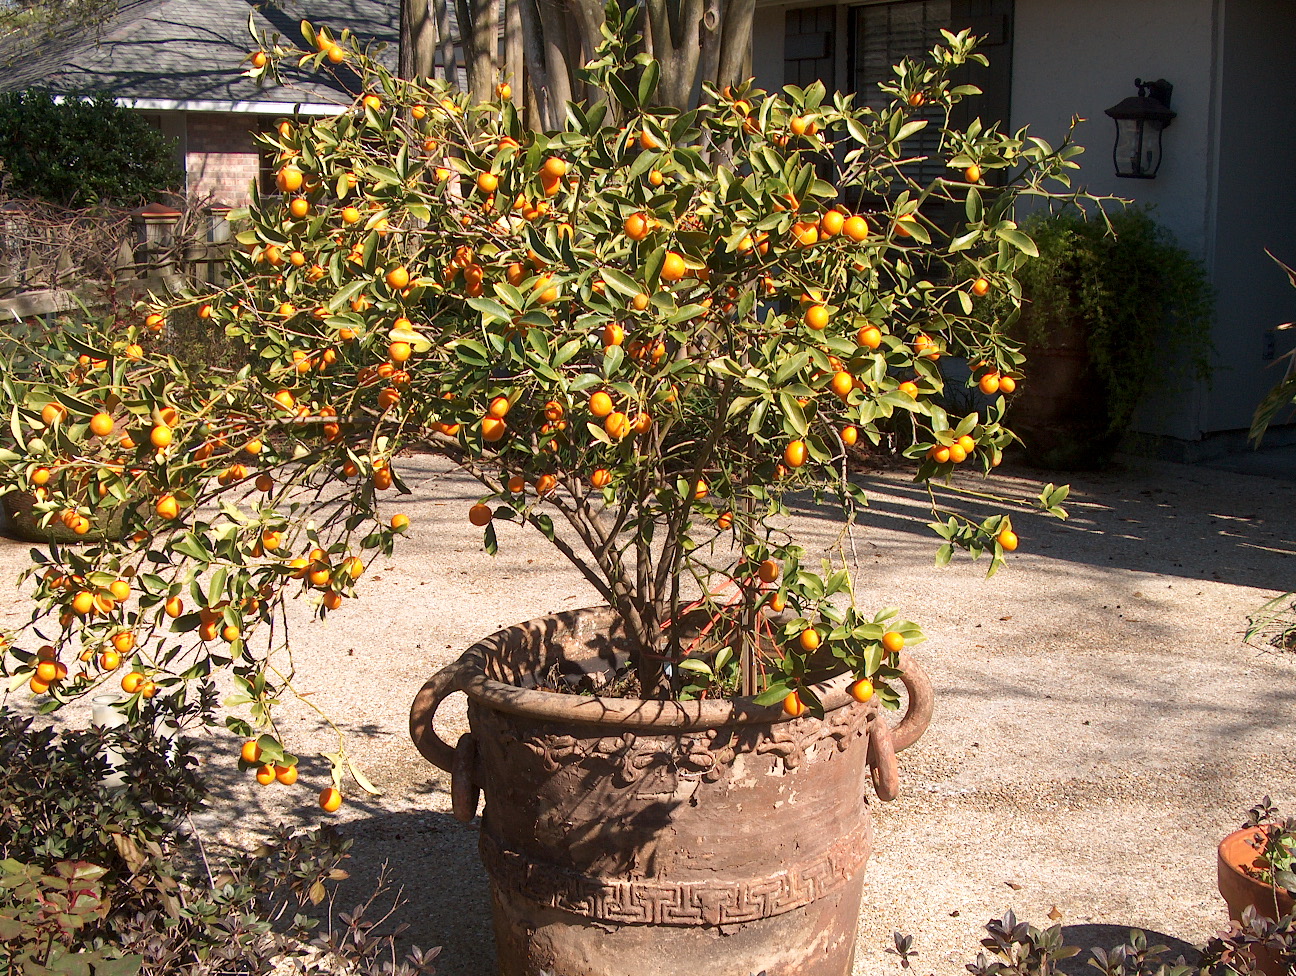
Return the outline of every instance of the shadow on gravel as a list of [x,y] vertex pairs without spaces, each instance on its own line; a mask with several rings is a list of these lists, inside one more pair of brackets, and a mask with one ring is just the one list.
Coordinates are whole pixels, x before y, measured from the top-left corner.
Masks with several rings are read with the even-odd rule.
[[346,866],[352,877],[342,884],[336,905],[344,911],[373,892],[384,862],[388,869],[387,881],[406,901],[391,921],[409,925],[399,941],[403,948],[414,943],[424,949],[439,945],[444,947],[436,965],[438,976],[493,976],[496,970],[488,881],[477,854],[478,821],[464,825],[448,814],[431,811],[420,813],[382,814],[347,822],[338,828],[355,842]]
[[[973,473],[957,482],[968,490],[1030,499],[1049,480],[1072,485],[1066,521],[977,499],[937,494],[941,506],[978,520],[1006,510],[1012,513],[1014,527],[1023,540],[1021,552],[1077,563],[1269,589],[1288,589],[1296,566],[1296,529],[1289,516],[1296,504],[1296,482],[1244,476],[1189,466],[1160,463],[1103,473],[1032,472],[1024,469],[1007,473],[1008,478],[983,482]],[[916,536],[915,543],[933,552],[939,541],[927,526],[933,519],[925,487],[893,478],[855,477],[871,501],[857,518],[860,525]],[[832,504],[818,505],[806,495],[787,499],[795,515],[834,520],[840,517]]]
[[[1088,962],[1092,957],[1089,949],[1096,948],[1109,952],[1114,948],[1129,943],[1134,927],[1108,924],[1083,924],[1062,927],[1062,935],[1066,944],[1080,947],[1084,951],[1060,964],[1059,970],[1069,976],[1078,976],[1097,972]],[[1166,946],[1167,950],[1162,957],[1163,962],[1173,963],[1181,956],[1190,965],[1196,965],[1200,959],[1199,948],[1167,934],[1143,928],[1149,946]]]

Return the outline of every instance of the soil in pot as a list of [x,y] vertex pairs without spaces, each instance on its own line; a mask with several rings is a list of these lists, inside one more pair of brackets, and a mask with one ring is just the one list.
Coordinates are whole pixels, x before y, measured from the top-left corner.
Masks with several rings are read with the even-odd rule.
[[[487,795],[479,842],[491,883],[500,971],[508,976],[653,976],[696,971],[731,976],[847,976],[851,969],[865,864],[873,841],[867,787],[871,769],[881,796],[896,795],[895,749],[916,740],[930,719],[930,687],[916,666],[905,677],[912,705],[894,733],[874,702],[857,704],[846,692],[850,676],[820,685],[826,716],[791,720],[777,707],[754,706],[749,700],[680,702],[570,695],[534,690],[534,675],[615,668],[622,639],[610,610],[599,608],[541,618],[501,632],[477,644],[425,686],[411,714],[411,733],[424,756],[451,773],[456,816],[471,819],[481,790]],[[452,749],[436,737],[431,722],[439,700],[457,689],[468,693],[470,732]]]

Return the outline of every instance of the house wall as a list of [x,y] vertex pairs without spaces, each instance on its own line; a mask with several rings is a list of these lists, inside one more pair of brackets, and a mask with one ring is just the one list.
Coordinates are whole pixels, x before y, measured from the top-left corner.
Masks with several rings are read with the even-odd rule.
[[[1296,332],[1271,334],[1272,325],[1296,319],[1296,292],[1263,252],[1266,248],[1296,266],[1296,184],[1286,176],[1296,150],[1287,80],[1296,72],[1296,3],[1281,0],[1015,0],[1011,126],[1031,125],[1033,132],[1055,143],[1065,135],[1073,116],[1081,117],[1074,138],[1087,149],[1077,182],[1096,194],[1113,194],[1155,207],[1155,215],[1188,251],[1204,262],[1217,290],[1218,307],[1213,339],[1217,368],[1210,384],[1183,379],[1150,398],[1135,420],[1135,429],[1188,442],[1247,427],[1255,405],[1277,377],[1269,362],[1296,343]],[[1172,107],[1179,115],[1164,134],[1164,160],[1156,180],[1117,179],[1110,156],[1116,128],[1103,110],[1135,92],[1134,80],[1163,78],[1174,84]],[[759,85],[773,91],[782,86],[784,16],[792,4],[761,4],[756,13],[753,59]]]
[[1290,265],[1296,266],[1296,186],[1289,175],[1296,152],[1296,131],[1291,104],[1290,81],[1296,71],[1296,5],[1289,0],[1225,0],[1222,22],[1222,95],[1219,114],[1220,154],[1213,275],[1217,289],[1217,320],[1214,338],[1220,364],[1203,419],[1205,431],[1245,428],[1263,393],[1279,379],[1272,357],[1291,349],[1296,336],[1292,331],[1273,335],[1272,326],[1296,319],[1296,295],[1280,268],[1265,254],[1266,248]]
[[[1086,147],[1081,180],[1092,192],[1114,194],[1156,206],[1158,219],[1172,230],[1182,245],[1200,256],[1207,255],[1213,179],[1213,94],[1214,0],[1017,0],[1012,103],[1013,126],[1030,124],[1034,132],[1053,142],[1063,137],[1073,115],[1085,119],[1076,130],[1077,141]],[[1168,79],[1174,86],[1172,107],[1179,115],[1163,135],[1164,163],[1155,181],[1116,178],[1111,155],[1116,127],[1103,111],[1135,92],[1134,79]]]
[[[1214,248],[1218,76],[1211,70],[1218,41],[1218,0],[1017,0],[1012,101],[1013,126],[1030,124],[1034,132],[1055,143],[1064,136],[1073,114],[1085,120],[1076,128],[1076,140],[1086,147],[1078,182],[1097,194],[1113,194],[1155,207],[1154,217],[1171,230],[1181,245],[1210,266]],[[1103,111],[1135,92],[1134,79],[1166,79],[1174,85],[1172,107],[1179,115],[1163,135],[1163,163],[1155,181],[1116,178],[1111,153],[1116,127]],[[1191,441],[1201,437],[1209,390],[1181,374],[1175,382],[1148,398],[1134,419],[1135,430]]]
[[260,153],[253,140],[253,133],[259,130],[262,117],[249,114],[188,112],[186,127],[186,166],[190,199],[199,199],[209,196],[216,202],[231,206],[243,206],[249,202],[249,187],[259,176]]

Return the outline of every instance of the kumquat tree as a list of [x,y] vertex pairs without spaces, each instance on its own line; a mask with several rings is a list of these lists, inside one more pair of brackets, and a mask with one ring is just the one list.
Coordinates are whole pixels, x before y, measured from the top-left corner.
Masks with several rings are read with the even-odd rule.
[[[692,112],[654,104],[658,68],[647,56],[627,57],[627,32],[614,3],[586,80],[605,97],[569,107],[560,131],[527,131],[507,98],[477,105],[443,85],[399,80],[341,36],[303,24],[306,52],[263,38],[260,74],[284,61],[349,63],[364,83],[352,106],[334,117],[284,119],[262,139],[277,159],[278,195],[253,194],[226,268],[227,284],[160,299],[133,317],[45,332],[11,327],[5,336],[3,389],[12,439],[3,453],[4,488],[34,493],[37,516],[87,536],[108,520],[121,528],[100,541],[36,549],[28,576],[36,609],[3,658],[12,691],[28,685],[46,711],[103,687],[125,690],[132,720],[164,708],[216,718],[215,676],[226,671],[238,685],[224,722],[248,740],[241,760],[266,778],[295,779],[295,760],[275,728],[273,703],[292,691],[283,602],[306,596],[321,618],[360,600],[366,562],[393,549],[409,522],[390,499],[406,492],[398,452],[410,446],[446,458],[481,483],[481,499],[466,512],[492,553],[500,520],[533,526],[573,563],[625,625],[639,698],[750,695],[795,714],[820,707],[808,687],[815,676],[853,671],[855,697],[894,703],[899,651],[923,638],[915,623],[855,605],[845,550],[819,564],[787,532],[785,497],[810,491],[840,503],[846,527],[865,493],[847,478],[847,449],[897,433],[924,484],[996,466],[1013,437],[1000,420],[1023,369],[995,299],[1021,300],[1014,274],[1036,251],[1012,217],[1023,195],[1050,205],[1092,199],[1069,184],[1081,148],[983,126],[951,129],[948,110],[976,92],[951,80],[960,65],[981,59],[969,34],[948,35],[927,61],[897,65],[885,109],[864,108],[817,85],[771,95],[750,85],[714,91]],[[976,521],[938,509],[939,561],[961,549],[999,565],[1018,543],[1007,514]],[[244,359],[234,370],[194,367],[168,354],[168,321],[189,312],[238,343]],[[913,140],[934,125],[947,174],[924,186],[913,181]],[[986,395],[949,397],[942,363],[957,356],[973,365],[967,384]],[[365,783],[340,746],[322,805],[335,810],[348,770]],[[1058,516],[1065,491],[1048,486],[1035,503]],[[950,403],[981,405],[957,416]]]

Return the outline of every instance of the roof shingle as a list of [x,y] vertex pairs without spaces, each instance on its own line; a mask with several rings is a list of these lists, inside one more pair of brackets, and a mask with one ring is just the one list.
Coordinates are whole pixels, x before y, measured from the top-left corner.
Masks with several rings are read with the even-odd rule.
[[378,58],[395,69],[399,27],[399,0],[289,0],[272,5],[245,0],[122,0],[117,12],[100,26],[59,32],[32,49],[16,50],[16,39],[0,40],[0,92],[40,87],[65,95],[104,91],[125,104],[154,109],[171,108],[284,111],[295,102],[323,107],[349,102],[356,78],[342,66],[331,79],[327,72],[299,71],[289,63],[284,65],[285,86],[261,85],[240,75],[253,42],[247,31],[249,13],[258,30],[276,32],[290,44],[302,45],[299,25],[303,18],[336,32],[347,26],[364,42],[387,45]]

